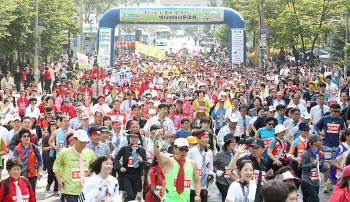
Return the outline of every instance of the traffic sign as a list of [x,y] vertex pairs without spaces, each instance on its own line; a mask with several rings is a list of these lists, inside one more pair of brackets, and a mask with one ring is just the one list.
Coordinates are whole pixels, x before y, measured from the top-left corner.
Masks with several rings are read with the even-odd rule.
[[262,40],[266,40],[267,36],[266,34],[261,34],[260,40],[261,39]]
[[268,27],[264,25],[262,26],[261,26],[259,30],[261,34],[266,34],[268,31]]

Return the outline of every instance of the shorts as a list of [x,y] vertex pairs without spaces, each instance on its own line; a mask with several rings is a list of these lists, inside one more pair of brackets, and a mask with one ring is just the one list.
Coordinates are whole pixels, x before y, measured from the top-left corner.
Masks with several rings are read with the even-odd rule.
[[65,202],[66,199],[66,202],[77,202],[79,197],[79,195],[73,195],[61,193],[61,198],[59,199],[63,202]]
[[338,147],[331,147],[323,146],[323,150],[325,157],[325,161],[331,161],[333,158],[335,154]]

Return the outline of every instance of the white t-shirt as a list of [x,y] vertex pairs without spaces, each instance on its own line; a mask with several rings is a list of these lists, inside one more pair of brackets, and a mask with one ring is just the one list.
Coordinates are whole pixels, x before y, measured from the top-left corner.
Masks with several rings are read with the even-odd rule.
[[338,91],[338,88],[336,84],[332,83],[329,85],[327,82],[326,87],[326,92],[330,94],[329,95],[328,100],[330,101],[335,99],[337,97],[332,94]]
[[[226,199],[227,200],[234,202],[254,202],[255,198],[256,191],[257,187],[255,182],[252,179],[249,183],[249,187],[248,188],[244,187],[244,189],[245,195],[243,193],[242,187],[238,180],[236,181],[231,184],[228,190],[227,196]],[[248,200],[246,200],[246,198],[247,197]],[[245,196],[246,195],[246,197]]]
[[[346,142],[343,142],[345,143],[341,143],[347,148],[347,151],[344,152],[336,157],[337,163],[339,165],[344,168],[345,168],[345,163],[348,153],[349,155],[350,149]],[[342,171],[338,169],[337,168],[336,177],[339,180],[343,175],[343,171]]]

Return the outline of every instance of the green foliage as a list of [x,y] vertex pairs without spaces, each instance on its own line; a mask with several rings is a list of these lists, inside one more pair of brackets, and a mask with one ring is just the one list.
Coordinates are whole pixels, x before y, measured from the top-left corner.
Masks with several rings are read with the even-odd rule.
[[[34,0],[0,0],[0,55],[4,55],[12,59],[14,51],[19,53],[20,64],[23,64],[23,60],[29,58],[33,58],[34,52],[34,15],[36,14],[34,11]],[[41,38],[41,52],[43,57],[52,56],[58,53],[61,48],[60,43],[67,41],[67,37],[64,31],[68,30],[72,33],[77,33],[79,26],[78,20],[76,19],[79,9],[73,4],[73,0],[39,0],[39,8],[38,13],[39,25],[42,29]]]
[[229,27],[226,25],[221,25],[216,29],[214,30],[214,34],[215,38],[219,39],[220,40],[220,44],[226,45],[226,47],[229,43]]

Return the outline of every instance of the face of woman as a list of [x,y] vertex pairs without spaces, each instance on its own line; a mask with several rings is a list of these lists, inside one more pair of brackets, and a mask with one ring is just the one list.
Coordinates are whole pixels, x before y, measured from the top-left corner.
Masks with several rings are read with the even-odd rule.
[[130,143],[134,145],[137,145],[139,140],[139,137],[137,136],[131,135],[130,138]]
[[259,111],[258,116],[260,117],[264,115],[265,114],[265,110],[263,109]]
[[138,131],[139,129],[139,125],[137,124],[132,124],[130,127],[130,131]]
[[107,132],[105,131],[101,133],[101,141],[105,142],[109,136],[109,132]]
[[247,182],[249,182],[250,181],[252,177],[254,172],[253,165],[250,163],[246,163],[243,168],[239,171],[240,177],[241,175],[241,180]]
[[107,160],[103,162],[102,161],[101,167],[101,171],[99,172],[103,173],[110,174],[112,170],[113,166],[113,161],[110,159]]
[[109,127],[110,127],[112,122],[110,122],[112,121],[108,119],[104,121],[104,126]]
[[298,200],[297,192],[293,191],[295,192],[289,193],[287,200],[285,201],[287,202],[297,202]]
[[231,140],[231,141],[227,148],[229,149],[227,150],[233,151],[236,145],[237,144],[235,139],[233,140]]
[[17,165],[13,166],[9,171],[8,170],[9,174],[13,179],[18,180],[19,176],[20,178],[21,171],[21,167]]

